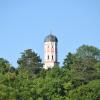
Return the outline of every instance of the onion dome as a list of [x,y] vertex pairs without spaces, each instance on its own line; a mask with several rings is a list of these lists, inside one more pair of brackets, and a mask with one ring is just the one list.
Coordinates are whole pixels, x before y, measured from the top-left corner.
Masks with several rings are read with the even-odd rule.
[[58,42],[58,41],[57,37],[51,34],[47,36],[46,37],[44,41],[45,42]]

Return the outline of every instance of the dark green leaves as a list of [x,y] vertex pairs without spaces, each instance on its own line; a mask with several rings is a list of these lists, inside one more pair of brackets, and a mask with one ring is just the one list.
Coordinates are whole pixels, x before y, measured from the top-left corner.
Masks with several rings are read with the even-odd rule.
[[22,53],[21,58],[19,58],[17,62],[19,65],[19,67],[23,67],[25,68],[30,72],[28,73],[34,74],[38,73],[42,68],[42,65],[40,57],[34,52],[30,49],[29,49],[27,50],[26,50]]
[[0,100],[99,100],[100,96],[100,68],[99,53],[99,49],[96,48],[92,46],[82,45],[84,46],[79,47],[76,53],[68,53],[64,61],[64,66],[62,67],[55,66],[54,68],[47,70],[42,69],[42,65],[41,60],[37,53],[34,52],[30,49],[24,51],[21,56],[18,60],[18,63],[19,67],[15,69],[16,68],[11,67],[11,66],[8,61],[2,58],[0,58]]

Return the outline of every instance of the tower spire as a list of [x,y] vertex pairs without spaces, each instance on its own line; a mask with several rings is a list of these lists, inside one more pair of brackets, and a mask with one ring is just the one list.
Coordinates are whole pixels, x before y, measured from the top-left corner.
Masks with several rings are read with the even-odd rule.
[[54,35],[52,33],[52,30],[50,30],[50,35]]

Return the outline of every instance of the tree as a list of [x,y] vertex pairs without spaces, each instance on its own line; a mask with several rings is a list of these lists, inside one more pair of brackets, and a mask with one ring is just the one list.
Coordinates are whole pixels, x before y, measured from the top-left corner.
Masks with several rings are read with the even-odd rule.
[[74,63],[76,59],[75,54],[73,54],[69,52],[65,59],[64,60],[63,65],[64,63],[64,67],[69,68],[70,65]]
[[82,45],[84,46],[79,47],[76,53],[75,54],[69,53],[65,59],[64,60],[64,68],[68,68],[65,70],[68,70],[69,68],[70,78],[71,76],[70,81],[72,82],[73,88],[76,88],[83,84],[85,84],[92,80],[100,78],[99,75],[99,73],[97,73],[97,71],[96,67],[97,67],[99,72],[99,64],[97,66],[96,64],[99,60],[99,55],[100,57],[99,53],[100,53],[99,49],[95,48],[97,47]]
[[86,84],[79,86],[81,87],[79,87],[75,89],[70,91],[68,97],[66,98],[70,98],[67,100],[99,100],[100,98],[100,80],[94,80],[92,81],[85,85]]
[[78,58],[83,60],[84,59],[97,59],[95,60],[100,61],[100,50],[97,48],[93,46],[84,45],[80,46],[77,50],[76,55]]
[[37,54],[38,53],[33,52],[32,49],[29,49],[25,50],[22,54],[21,58],[19,58],[17,62],[21,68],[22,67],[25,68],[30,72],[34,74],[38,73],[41,69],[42,67],[41,59],[40,58]]
[[[2,58],[0,58],[0,100],[99,100],[100,96],[100,61],[93,56],[92,57],[90,52],[88,55],[89,56],[86,56],[88,52],[90,51],[93,53],[90,48],[89,51],[82,50],[81,53],[87,53],[81,55],[79,52],[81,51],[80,50],[74,54],[70,53],[67,55],[64,61],[64,65],[63,69],[62,67],[55,66],[51,69],[46,70],[42,69],[41,71],[42,65],[41,60],[39,56],[34,52],[30,49],[28,49],[23,52],[21,56],[18,60],[19,67],[16,69],[12,67],[11,66],[8,61]],[[80,55],[79,57],[78,54],[79,53]],[[99,53],[97,56],[99,57]],[[40,72],[39,73],[39,74],[36,73]]]
[[10,69],[10,65],[8,61],[2,58],[0,58],[0,73],[4,73],[3,74],[9,71]]

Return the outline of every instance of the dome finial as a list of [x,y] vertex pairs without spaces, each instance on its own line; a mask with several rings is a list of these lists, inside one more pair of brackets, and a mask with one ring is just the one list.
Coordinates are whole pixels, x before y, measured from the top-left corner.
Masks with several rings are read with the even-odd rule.
[[52,30],[50,30],[50,35],[52,35]]

